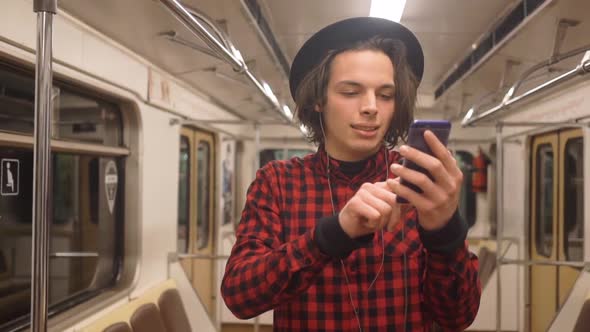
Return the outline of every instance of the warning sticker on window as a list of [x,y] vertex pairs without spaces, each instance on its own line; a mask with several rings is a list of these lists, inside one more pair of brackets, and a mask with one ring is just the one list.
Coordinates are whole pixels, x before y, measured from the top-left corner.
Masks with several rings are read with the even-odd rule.
[[19,160],[15,159],[1,159],[0,181],[1,183],[0,194],[3,196],[17,196],[19,193],[19,179],[20,165]]
[[115,162],[111,160],[106,164],[105,171],[105,181],[104,179],[105,186],[105,190],[109,211],[112,215],[114,209],[115,199],[116,201],[118,179],[117,168]]

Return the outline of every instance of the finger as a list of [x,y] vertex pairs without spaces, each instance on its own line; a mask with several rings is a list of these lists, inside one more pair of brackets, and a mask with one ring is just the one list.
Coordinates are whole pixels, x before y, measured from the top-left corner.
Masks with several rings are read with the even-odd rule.
[[387,224],[387,229],[388,231],[392,231],[397,223],[399,222],[401,215],[401,210],[399,205],[396,205],[393,209],[390,216],[389,220]]
[[376,227],[380,224],[384,222],[385,218],[389,216],[392,208],[390,204],[378,198],[373,195],[368,191],[360,191],[359,194],[364,203],[378,211],[379,215],[375,218],[369,219],[369,227]]
[[454,158],[451,151],[444,145],[440,141],[432,131],[426,130],[424,133],[424,138],[433,153],[434,156],[441,161],[446,170],[451,174],[456,174],[455,171],[459,171],[456,160]]
[[396,196],[391,190],[389,186],[387,186],[385,182],[379,182],[372,185],[367,185],[366,190],[376,197],[383,201],[392,206],[396,204]]
[[446,169],[444,165],[441,161],[434,157],[428,154],[411,147],[407,146],[403,146],[399,149],[402,156],[428,171],[433,177],[435,181],[442,186],[447,187],[451,186],[451,178],[450,174]]
[[393,192],[394,188],[394,183],[400,183],[400,179],[401,178],[397,177],[392,179],[387,179],[386,184],[391,191]]
[[423,191],[424,195],[431,197],[431,196],[435,196],[441,192],[440,188],[438,188],[437,184],[433,183],[429,177],[422,173],[400,165],[394,164],[391,167],[392,172],[400,178],[405,180],[419,187]]
[[429,199],[404,185],[400,183],[395,181],[390,181],[392,182],[387,182],[391,185],[393,192],[409,201],[409,203],[415,207],[420,210],[427,210],[432,209],[433,205]]
[[361,197],[355,200],[351,200],[351,205],[350,207],[356,216],[357,215],[360,219],[364,219],[372,225],[374,220],[378,220],[381,216],[380,212],[372,206],[366,203]]

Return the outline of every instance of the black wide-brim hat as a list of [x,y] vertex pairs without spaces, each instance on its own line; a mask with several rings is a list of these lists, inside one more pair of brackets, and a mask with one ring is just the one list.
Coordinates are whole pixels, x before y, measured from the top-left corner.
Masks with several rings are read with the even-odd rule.
[[300,49],[294,59],[290,70],[289,81],[291,94],[294,99],[299,85],[307,73],[319,64],[328,52],[334,50],[340,50],[350,47],[358,42],[378,36],[385,38],[397,39],[405,45],[407,61],[419,84],[422,78],[424,66],[424,58],[421,46],[415,35],[408,29],[399,23],[382,18],[370,17],[355,17],[336,22],[322,29],[309,38]]

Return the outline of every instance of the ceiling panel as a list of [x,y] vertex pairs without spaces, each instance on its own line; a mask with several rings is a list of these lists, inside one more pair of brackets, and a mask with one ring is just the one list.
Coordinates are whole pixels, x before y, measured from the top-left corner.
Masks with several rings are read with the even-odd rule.
[[[233,112],[241,114],[246,118],[257,120],[270,115],[275,119],[279,119],[278,114],[271,112],[261,115],[259,111],[261,104],[268,110],[270,106],[262,97],[248,98],[250,96],[259,94],[258,90],[239,74],[233,72],[230,66],[221,60],[183,45],[171,41],[161,36],[164,32],[175,31],[179,37],[192,43],[205,47],[204,43],[176,20],[166,8],[157,1],[133,0],[120,1],[114,0],[60,0],[59,7],[122,44],[177,77],[218,100],[224,105],[232,108]],[[226,31],[236,48],[240,50],[250,69],[259,80],[268,82],[273,88],[278,96],[287,96],[286,78],[279,72],[257,36],[251,22],[246,19],[240,2],[232,0],[214,0],[202,1],[190,0],[183,3],[189,7],[204,14]],[[226,79],[214,74],[214,69],[234,79]],[[235,80],[246,82],[246,87]],[[248,99],[252,105],[248,108]]]
[[[556,1],[528,22],[517,34],[485,63],[465,79],[457,83],[442,99],[436,107],[441,110],[444,104],[449,104],[459,113],[464,114],[472,105],[484,100],[489,100],[491,95],[497,95],[495,104],[490,104],[480,108],[480,112],[499,104],[507,90],[511,86],[518,80],[523,72],[536,64],[549,59],[553,53],[554,43],[558,22],[562,19],[578,20],[579,24],[568,29],[561,48],[561,53],[584,46],[590,46],[590,41],[587,36],[590,35],[590,22],[586,13],[590,12],[590,2],[586,0],[568,0],[564,1]],[[570,59],[553,65],[550,71],[543,69],[538,71],[531,75],[526,83],[516,93],[521,94],[531,88],[574,68],[584,55],[580,54]],[[505,72],[507,60],[519,64],[513,67],[509,72]],[[459,102],[464,94],[468,95],[467,101],[460,111],[456,108],[461,107]],[[501,82],[505,85],[500,89]]]
[[[420,88],[422,93],[432,93],[441,79],[468,51],[473,42],[486,31],[514,0],[477,1],[461,0],[407,0],[401,22],[415,32],[423,46],[425,55],[425,74]],[[368,15],[371,1],[367,0],[360,1],[350,0],[345,1],[333,0],[316,1],[262,0],[269,15],[274,32],[288,57],[293,58],[300,47],[311,35],[326,25],[348,17]]]
[[[231,109],[247,118],[260,119],[275,116],[257,90],[220,60],[158,36],[163,32],[174,30],[183,38],[200,45],[204,44],[179,23],[158,1],[136,0],[60,0],[58,4],[63,9],[198,89],[212,96]],[[425,54],[425,74],[419,93],[432,93],[443,78],[469,51],[472,44],[519,1],[513,0],[475,1],[471,0],[408,0],[401,22],[414,31],[423,46]],[[572,18],[582,21],[577,27],[571,29],[565,40],[563,49],[570,49],[588,43],[589,27],[587,15],[590,10],[590,0],[561,0],[531,21],[519,34],[480,68],[457,84],[435,104],[434,110],[456,110],[497,89],[507,60],[513,60],[521,63],[505,80],[508,84],[513,82],[522,70],[549,56],[552,50],[556,23],[560,18]],[[348,17],[365,16],[369,13],[370,0],[258,0],[276,38],[289,62],[301,46],[314,32],[329,24]],[[223,27],[234,44],[241,52],[253,73],[261,80],[269,82],[277,96],[284,102],[291,102],[286,77],[272,59],[238,0],[187,0],[183,2],[206,15]],[[225,77],[213,73],[214,68]]]
[[448,71],[452,69],[455,64],[460,62],[469,51],[471,46],[481,35],[485,33],[514,0],[475,1],[455,0],[434,1],[428,0],[408,0],[401,22],[415,32],[423,46],[425,57],[425,73],[421,89],[427,93],[432,93]]

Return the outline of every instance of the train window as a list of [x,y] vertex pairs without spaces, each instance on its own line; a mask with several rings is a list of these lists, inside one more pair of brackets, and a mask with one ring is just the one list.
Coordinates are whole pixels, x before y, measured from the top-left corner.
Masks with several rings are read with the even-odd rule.
[[551,256],[553,245],[553,225],[554,203],[553,191],[554,175],[553,169],[554,161],[554,153],[550,144],[543,144],[538,147],[538,151],[536,163],[538,172],[536,181],[538,185],[535,195],[537,200],[536,207],[536,241],[536,247],[539,254],[547,257]]
[[[122,189],[112,177],[119,172],[121,160],[109,157],[54,152],[52,156],[53,197],[53,207],[50,231],[50,252],[55,253],[83,253],[86,257],[65,257],[68,255],[58,255],[50,260],[48,285],[50,306],[55,306],[70,300],[74,297],[90,294],[111,285],[118,272],[117,263],[120,258],[120,253],[116,252],[116,240],[122,221],[118,213]],[[7,301],[0,302],[0,331],[3,326],[16,318],[26,316],[30,310],[30,292],[32,217],[32,196],[33,151],[28,149],[0,147],[0,156],[3,166],[3,189],[0,201],[0,250],[3,254],[7,268],[2,299]]]
[[[57,84],[54,89],[55,93],[52,134],[52,151],[50,169],[50,196],[52,209],[49,213],[50,250],[52,254],[49,262],[48,297],[50,316],[88,299],[114,284],[118,275],[122,260],[123,208],[123,188],[125,150],[116,151],[106,146],[121,146],[123,137],[122,116],[116,104],[79,92],[73,87]],[[33,179],[33,146],[26,143],[33,134],[34,84],[33,74],[0,66],[0,327],[0,331],[9,330],[26,326],[29,322],[30,302]],[[7,133],[29,138],[14,143],[14,136]],[[92,147],[86,150],[85,144],[91,143]],[[78,144],[73,145],[67,142],[74,141]]]
[[306,149],[287,149],[287,159],[289,159],[295,157],[303,157],[308,154],[311,153],[313,153],[313,151]]
[[264,166],[267,163],[273,160],[278,160],[289,159],[295,157],[303,157],[308,154],[315,152],[309,149],[265,149],[260,151],[259,156],[260,166]]
[[188,253],[189,237],[189,216],[190,189],[189,191],[190,181],[191,156],[189,139],[185,136],[181,136],[180,145],[180,158],[179,181],[179,192],[178,215],[177,246],[178,253]]
[[584,223],[584,203],[583,150],[583,139],[580,137],[568,140],[565,147],[565,162],[564,169],[565,173],[564,190],[564,226],[563,239],[566,259],[572,261],[583,261]]
[[459,200],[459,211],[470,227],[473,226],[476,220],[476,199],[475,194],[472,189],[473,155],[466,151],[456,151],[455,155],[459,167],[463,173],[464,177]]
[[[52,138],[58,139],[79,141],[111,146],[122,146],[122,123],[121,114],[115,104],[95,98],[83,95],[68,88],[58,86],[53,89],[54,97],[54,108],[52,116]],[[25,134],[33,135],[34,126],[34,78],[0,68],[0,131]]]
[[209,142],[203,141],[199,141],[197,151],[197,231],[197,248],[202,249],[207,247],[209,243],[209,223],[210,191],[209,184],[210,170],[209,168],[211,156]]
[[261,167],[265,165],[269,162],[273,160],[280,160],[285,159],[285,153],[284,149],[265,149],[259,152],[259,160],[260,160],[259,164]]
[[60,89],[57,100],[58,109],[54,113],[54,138],[68,140],[73,140],[112,146],[118,146],[122,145],[122,125],[121,114],[113,104],[86,97],[64,89]]
[[0,68],[0,130],[21,133],[33,134],[34,126],[34,78]]

